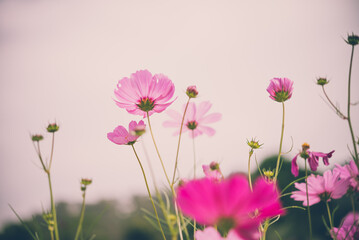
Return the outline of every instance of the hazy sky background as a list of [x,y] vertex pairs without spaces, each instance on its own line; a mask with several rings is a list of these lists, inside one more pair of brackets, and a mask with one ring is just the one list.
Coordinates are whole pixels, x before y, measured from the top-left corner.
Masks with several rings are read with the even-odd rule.
[[[81,202],[79,180],[83,177],[93,178],[93,183],[88,190],[88,201],[93,202],[105,198],[127,201],[132,194],[145,193],[143,178],[137,162],[129,146],[118,146],[107,140],[106,134],[120,124],[127,126],[130,120],[141,120],[115,105],[113,92],[118,80],[140,69],[147,69],[153,73],[164,73],[174,82],[178,99],[169,107],[178,111],[186,100],[185,90],[188,85],[197,85],[200,95],[195,102],[209,100],[213,103],[212,112],[220,112],[224,115],[221,121],[212,125],[218,131],[214,137],[199,136],[196,140],[198,165],[219,160],[225,176],[235,171],[246,171],[248,153],[247,138],[257,137],[264,146],[256,154],[259,161],[278,152],[281,123],[281,104],[271,100],[265,91],[272,77],[287,77],[294,81],[293,98],[286,102],[286,125],[284,139],[284,151],[289,150],[293,136],[294,150],[286,156],[291,159],[304,141],[310,143],[313,150],[326,152],[336,149],[330,165],[350,160],[347,146],[352,147],[347,123],[336,116],[322,99],[321,87],[315,85],[316,77],[325,76],[331,81],[327,88],[328,95],[346,112],[348,66],[351,48],[342,40],[351,32],[359,33],[359,1],[308,0],[304,1],[162,1],[69,0],[57,1],[34,0],[1,0],[0,5],[0,109],[1,113],[0,138],[0,224],[6,220],[15,218],[7,204],[11,204],[24,217],[41,210],[41,205],[49,206],[48,184],[46,176],[40,169],[29,135],[36,133],[44,134],[45,139],[42,143],[43,154],[48,156],[51,138],[45,131],[47,124],[56,120],[60,127],[56,140],[52,172],[55,200]],[[153,114],[152,121],[156,138],[168,171],[172,176],[177,140],[172,134],[174,130],[162,128],[162,122],[168,119],[167,114]],[[143,143],[149,152],[158,182],[164,187],[164,176],[148,134],[136,146],[148,172],[143,149]],[[182,142],[179,165],[182,177],[192,176],[192,143],[186,134]],[[356,49],[353,68],[353,102],[359,101],[359,49]],[[359,106],[352,108],[353,125],[358,134]],[[200,166],[196,175],[202,175]]]

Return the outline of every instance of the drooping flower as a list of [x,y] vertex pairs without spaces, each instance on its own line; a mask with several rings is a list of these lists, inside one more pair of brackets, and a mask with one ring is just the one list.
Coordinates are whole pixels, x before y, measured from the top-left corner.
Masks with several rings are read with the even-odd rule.
[[338,171],[340,174],[340,178],[347,179],[349,179],[351,187],[352,187],[354,191],[359,191],[359,172],[354,160],[352,160],[349,162],[350,163],[343,166],[341,166],[338,164],[335,165],[334,171]]
[[[323,176],[311,174],[307,179],[308,186],[308,190],[309,206],[310,206],[319,202],[322,200],[325,201],[331,201],[331,199],[338,199],[342,197],[347,191],[349,186],[349,180],[345,179],[340,179],[340,175],[339,172],[328,170],[324,172]],[[297,191],[293,191],[291,197],[292,198],[297,201],[303,201],[303,206],[307,206],[306,183],[295,183],[295,187],[299,190]]]
[[339,228],[332,228],[331,233],[332,237],[338,240],[355,240],[359,239],[359,213],[355,213],[355,215],[351,212],[352,213],[347,214],[343,222]]
[[278,102],[283,102],[291,98],[293,89],[293,81],[287,78],[274,78],[270,80],[270,83],[267,89],[268,93],[270,94],[270,98]]
[[202,165],[203,171],[206,177],[212,180],[217,181],[221,181],[223,179],[223,175],[219,167],[219,165],[218,163],[213,161],[213,162],[210,163],[210,165]]
[[333,153],[335,152],[334,150],[328,153],[316,152],[309,151],[310,146],[306,143],[305,142],[302,146],[302,151],[297,154],[292,160],[291,169],[292,174],[296,177],[298,176],[299,172],[299,168],[297,164],[297,159],[298,155],[304,159],[305,160],[309,159],[308,160],[309,165],[312,171],[316,171],[319,164],[319,158],[322,158],[324,165],[329,165],[329,158],[331,158]]
[[196,231],[195,235],[195,239],[198,240],[243,240],[243,238],[240,238],[236,233],[234,230],[229,231],[229,232],[226,238],[223,238],[220,234],[215,228],[211,227],[208,227],[203,230],[204,231],[198,230]]
[[[189,131],[189,137],[196,137],[203,134],[203,133],[209,136],[213,136],[215,134],[215,130],[212,128],[205,125],[216,122],[221,119],[221,113],[213,113],[206,115],[210,109],[212,105],[209,101],[204,101],[206,102],[201,102],[198,106],[192,102],[189,103],[186,114],[182,131],[183,132]],[[178,135],[180,131],[181,122],[182,122],[183,113],[184,112],[180,113],[174,110],[168,109],[166,112],[172,119],[164,122],[163,125],[165,127],[173,127],[178,128],[174,134],[174,135]],[[183,108],[185,108],[185,104]]]
[[126,130],[125,127],[124,127],[120,125],[114,129],[114,131],[107,134],[108,139],[116,144],[121,145],[133,145],[139,137],[139,136],[130,133],[132,133],[136,131],[134,130],[140,126],[146,127],[143,121],[142,120],[137,123],[136,121],[131,121],[129,124],[129,131]]
[[119,107],[124,108],[131,114],[140,115],[145,118],[147,114],[151,115],[155,112],[159,113],[165,110],[174,100],[170,101],[173,96],[175,89],[174,85],[168,77],[162,74],[157,74],[153,76],[148,70],[140,70],[130,76],[130,78],[125,77],[119,80],[117,87],[114,92],[116,99],[116,103]]
[[219,182],[216,182],[206,178],[192,180],[178,188],[176,201],[179,207],[184,214],[196,220],[198,223],[209,226],[218,226],[219,231],[226,232],[232,229],[236,232],[238,236],[247,240],[258,239],[260,235],[258,228],[261,222],[267,218],[279,215],[284,213],[281,206],[277,189],[273,184],[266,182],[263,178],[259,178],[254,185],[253,192],[250,190],[247,178],[245,175],[236,174]]

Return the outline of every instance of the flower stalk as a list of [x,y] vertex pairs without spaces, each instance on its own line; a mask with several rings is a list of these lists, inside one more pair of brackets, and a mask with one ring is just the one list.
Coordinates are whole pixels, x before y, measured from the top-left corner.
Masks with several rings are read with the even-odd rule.
[[276,183],[279,172],[279,167],[281,158],[282,148],[283,139],[284,131],[285,115],[285,106],[283,101],[282,104],[282,121],[281,134],[279,148],[278,156],[277,160],[275,173],[274,180],[274,185]]
[[307,160],[305,159],[304,158],[305,162],[305,177],[306,189],[307,205],[308,222],[309,228],[309,234],[310,238],[309,239],[311,240],[312,238],[312,227],[311,216],[309,200],[308,187],[308,175]]

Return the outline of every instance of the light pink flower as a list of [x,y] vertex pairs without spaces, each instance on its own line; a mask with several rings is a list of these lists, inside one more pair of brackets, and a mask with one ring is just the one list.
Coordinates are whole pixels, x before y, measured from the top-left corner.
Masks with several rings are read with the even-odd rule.
[[359,172],[354,160],[351,160],[350,163],[343,166],[341,166],[338,164],[335,165],[334,171],[338,171],[340,174],[340,178],[347,179],[349,179],[351,187],[352,187],[354,191],[359,191]]
[[119,80],[117,87],[114,92],[117,100],[116,103],[119,107],[124,108],[131,114],[140,115],[145,118],[147,114],[151,115],[155,112],[159,113],[166,109],[173,101],[169,102],[173,95],[175,90],[174,84],[172,82],[168,77],[162,74],[157,74],[153,76],[148,70],[140,70],[130,76],[130,78],[125,77]]
[[[192,102],[189,103],[186,114],[182,131],[183,132],[189,131],[189,137],[196,137],[203,134],[203,133],[209,136],[213,136],[215,134],[215,130],[212,128],[205,125],[216,122],[221,119],[221,113],[213,113],[206,115],[210,109],[212,105],[209,101],[204,101],[206,102],[202,102],[197,106]],[[163,125],[165,127],[173,127],[178,128],[174,134],[175,135],[179,135],[185,104],[182,113],[169,109],[166,112],[172,119],[164,122]]]
[[274,78],[270,80],[270,84],[267,89],[268,93],[270,94],[270,98],[278,102],[283,102],[291,98],[293,89],[293,81],[287,78]]
[[244,240],[244,239],[239,237],[234,230],[229,231],[229,232],[226,238],[223,238],[220,234],[215,228],[211,227],[208,227],[203,230],[204,231],[198,230],[196,231],[195,236],[195,240]]
[[116,144],[121,145],[130,145],[134,144],[139,137],[130,133],[133,132],[134,132],[136,128],[141,127],[142,129],[142,126],[145,127],[145,125],[143,121],[142,120],[137,123],[136,121],[131,121],[129,124],[129,131],[128,131],[122,126],[121,125],[115,128],[113,132],[109,132],[107,135],[108,139]]
[[210,165],[202,165],[203,171],[206,177],[212,180],[217,181],[221,181],[223,178],[223,176],[219,167],[219,165],[218,163],[213,161],[213,162],[210,163]]
[[[307,179],[308,187],[309,206],[310,206],[319,202],[322,200],[326,201],[330,201],[332,199],[338,199],[342,197],[347,191],[350,182],[346,179],[340,179],[340,175],[339,172],[332,172],[330,169],[324,172],[323,176],[310,174]],[[306,183],[295,183],[295,187],[300,191],[293,191],[291,197],[292,198],[297,201],[303,201],[303,205],[307,207]]]
[[334,150],[328,153],[316,152],[312,152],[308,150],[303,150],[305,151],[303,155],[303,151],[299,153],[292,159],[291,170],[292,174],[296,177],[298,176],[299,172],[299,168],[297,164],[297,159],[298,155],[303,156],[308,159],[308,162],[310,167],[312,171],[316,171],[319,164],[319,158],[322,158],[324,165],[329,165],[329,158],[331,158],[333,153],[335,152]]
[[355,213],[355,216],[352,212],[348,214],[347,214],[340,228],[332,228],[331,233],[332,237],[338,240],[355,240],[359,239],[359,213]]
[[261,236],[258,228],[261,222],[267,218],[279,215],[285,212],[282,210],[277,189],[273,184],[266,182],[262,177],[254,183],[253,193],[250,189],[246,175],[237,174],[218,182],[213,181],[207,178],[193,180],[177,188],[177,196],[176,201],[179,207],[184,214],[196,220],[199,224],[211,226],[217,225],[219,228],[226,222],[227,230],[234,229],[239,236],[247,240],[257,239]]

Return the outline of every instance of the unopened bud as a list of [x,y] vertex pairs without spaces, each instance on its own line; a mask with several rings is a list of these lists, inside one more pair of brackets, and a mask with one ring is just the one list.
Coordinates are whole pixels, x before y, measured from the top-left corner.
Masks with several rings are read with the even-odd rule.
[[302,150],[300,154],[300,155],[303,159],[307,159],[309,156],[307,152],[308,149],[310,149],[310,145],[307,143],[303,143],[302,146]]
[[317,84],[323,86],[329,83],[329,81],[325,78],[321,78],[321,77],[317,79]]
[[41,141],[42,139],[43,141],[43,136],[41,135],[35,134],[37,135],[32,135],[31,137],[32,141],[37,142]]
[[47,130],[48,132],[53,133],[59,130],[59,127],[56,123],[52,123],[48,125]]
[[130,132],[131,134],[131,135],[135,136],[139,136],[143,135],[146,132],[145,127],[146,129],[146,125],[138,125],[133,129],[134,130]]
[[197,89],[195,85],[187,87],[186,93],[189,98],[196,98],[198,94],[198,93]]
[[91,184],[92,183],[92,179],[82,178],[81,180],[81,184],[86,186]]
[[264,144],[260,144],[258,140],[257,142],[255,139],[253,139],[250,141],[247,140],[247,145],[253,149],[258,149]]
[[353,32],[352,35],[348,35],[347,40],[345,40],[348,44],[354,46],[358,44],[359,42],[359,36],[355,35],[354,34]]

